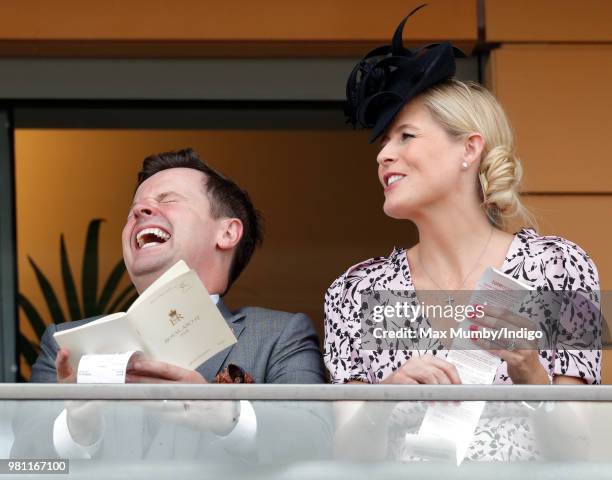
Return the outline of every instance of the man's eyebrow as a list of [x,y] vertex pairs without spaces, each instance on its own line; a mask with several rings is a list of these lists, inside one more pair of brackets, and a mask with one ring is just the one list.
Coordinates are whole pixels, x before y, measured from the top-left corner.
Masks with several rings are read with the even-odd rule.
[[162,201],[168,197],[171,196],[177,196],[182,198],[186,198],[181,194],[175,191],[166,191],[168,192],[163,192],[157,195],[155,198],[158,201]]
[[[160,202],[167,198],[168,197],[174,195],[183,199],[187,198],[185,196],[175,191],[166,191],[168,192],[163,192],[158,194],[154,197],[155,201]],[[138,202],[134,201],[132,204],[132,208]]]

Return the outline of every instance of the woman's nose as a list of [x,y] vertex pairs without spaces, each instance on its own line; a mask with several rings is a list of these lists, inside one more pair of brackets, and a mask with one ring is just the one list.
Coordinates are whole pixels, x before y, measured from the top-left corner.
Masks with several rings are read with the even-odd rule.
[[377,163],[381,166],[387,164],[393,163],[394,162],[396,158],[392,151],[388,146],[388,143],[386,146],[382,148],[377,156]]

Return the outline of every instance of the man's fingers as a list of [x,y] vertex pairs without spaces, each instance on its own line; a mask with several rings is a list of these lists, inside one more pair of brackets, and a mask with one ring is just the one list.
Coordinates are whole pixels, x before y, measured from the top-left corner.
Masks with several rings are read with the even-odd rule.
[[125,378],[126,383],[174,383],[174,381],[161,378],[141,375],[131,373],[126,375],[126,380]]
[[105,400],[88,400],[84,401],[80,400],[69,400],[65,402],[65,406],[68,411],[74,414],[83,415],[91,415],[97,412],[102,408],[106,406],[109,402]]
[[150,377],[155,379],[159,379],[175,381],[180,380],[189,372],[183,368],[163,362],[148,360],[138,360],[132,363],[129,373],[139,377]]
[[69,351],[63,348],[58,351],[55,362],[56,369],[58,381],[67,381],[71,379],[74,375],[74,371],[70,364],[69,359]]

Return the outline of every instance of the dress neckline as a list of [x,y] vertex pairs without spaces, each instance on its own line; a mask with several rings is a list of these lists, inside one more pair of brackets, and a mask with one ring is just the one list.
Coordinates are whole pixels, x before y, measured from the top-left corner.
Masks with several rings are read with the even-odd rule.
[[[393,252],[392,251],[393,262],[399,265],[401,271],[403,271],[405,279],[410,288],[416,290],[412,279],[412,275],[407,255],[407,248],[395,248]],[[501,269],[502,271],[506,271],[509,263],[512,259],[510,258],[516,250],[516,244],[522,242],[523,238],[527,237],[530,233],[536,233],[531,229],[523,228],[513,234],[513,238],[506,252],[504,260]]]

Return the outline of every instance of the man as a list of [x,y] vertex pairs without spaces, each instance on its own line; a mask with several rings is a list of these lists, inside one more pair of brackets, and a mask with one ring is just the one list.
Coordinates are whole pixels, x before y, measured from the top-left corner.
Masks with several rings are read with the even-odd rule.
[[[126,382],[139,383],[165,382],[203,384],[209,382],[229,364],[236,364],[253,377],[256,383],[321,383],[325,381],[324,370],[315,332],[307,316],[249,307],[232,312],[224,305],[222,298],[247,265],[257,245],[261,244],[262,234],[260,219],[247,194],[234,183],[203,163],[192,149],[187,149],[147,157],[138,176],[137,188],[122,236],[123,255],[128,273],[139,294],[181,258],[197,273],[237,338],[237,343],[220,352],[193,371],[154,360],[137,360],[129,365]],[[88,458],[98,453],[103,421],[94,406],[78,404],[70,406],[54,421],[52,439],[57,454],[69,457]],[[74,327],[92,320],[86,320],[50,326],[41,340],[41,353],[32,369],[31,382],[74,382],[77,376],[69,362],[70,352],[59,348],[52,335],[55,331]],[[246,437],[253,437],[257,422],[256,413],[248,402],[235,403],[223,401],[213,414],[207,415],[202,428],[221,436],[236,434],[242,441]],[[19,453],[19,440],[13,448],[14,455]]]

